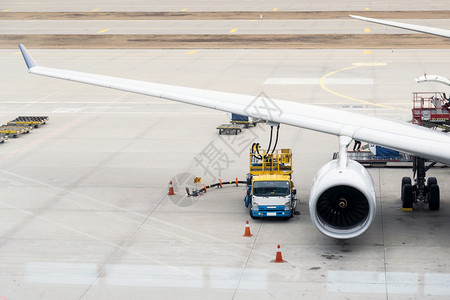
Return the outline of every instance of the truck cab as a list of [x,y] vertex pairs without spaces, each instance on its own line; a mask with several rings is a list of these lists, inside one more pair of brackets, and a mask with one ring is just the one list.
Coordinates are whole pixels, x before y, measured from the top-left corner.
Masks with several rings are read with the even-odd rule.
[[292,179],[292,155],[290,149],[282,149],[269,154],[264,151],[256,151],[253,146],[250,156],[250,171],[247,177],[247,195],[245,199],[245,204],[249,209],[250,216],[253,218],[266,217],[283,217],[287,219],[292,217],[295,211],[296,203],[296,193]]

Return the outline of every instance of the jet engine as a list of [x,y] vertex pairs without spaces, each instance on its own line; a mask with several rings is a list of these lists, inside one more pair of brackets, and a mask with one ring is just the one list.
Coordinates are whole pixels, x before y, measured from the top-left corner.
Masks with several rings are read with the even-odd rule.
[[365,168],[357,162],[349,159],[345,167],[341,167],[338,160],[332,160],[321,168],[316,175],[312,186],[309,201],[310,214],[313,222],[320,232],[328,236],[339,239],[346,239],[358,236],[367,230],[371,224],[375,216],[376,210],[376,197],[374,185],[372,178]]

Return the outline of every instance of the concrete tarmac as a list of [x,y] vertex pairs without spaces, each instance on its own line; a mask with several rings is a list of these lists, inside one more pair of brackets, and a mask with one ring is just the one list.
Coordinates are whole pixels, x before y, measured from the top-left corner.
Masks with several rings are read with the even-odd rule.
[[270,1],[241,1],[237,0],[225,1],[213,1],[191,0],[187,2],[182,0],[161,1],[159,0],[131,0],[126,2],[117,0],[91,2],[93,1],[81,0],[75,2],[52,0],[39,1],[31,3],[23,1],[14,0],[2,6],[2,11],[22,11],[26,12],[33,11],[65,11],[69,12],[78,11],[156,11],[160,12],[173,11],[269,11],[277,10],[284,11],[334,11],[351,10],[355,11],[366,10],[372,10],[376,11],[383,10],[401,11],[404,10],[408,11],[415,10],[419,11],[440,10],[448,10],[448,0],[435,0],[431,1],[415,0],[403,1],[405,0],[392,0],[366,1],[350,0],[334,1],[330,0],[318,1],[292,1],[288,0]]
[[[234,179],[244,180],[248,170],[248,152],[252,142],[269,143],[269,127],[261,124],[236,136],[219,136],[216,127],[230,120],[225,113],[153,98],[27,74],[26,68],[18,49],[1,49],[0,54],[0,120],[4,123],[20,115],[47,115],[51,121],[28,134],[13,138],[0,145],[0,299],[345,299],[448,299],[450,295],[450,260],[448,256],[450,216],[450,174],[447,168],[433,168],[427,175],[437,177],[441,191],[441,210],[432,212],[423,204],[416,205],[413,212],[401,212],[400,185],[402,176],[411,176],[411,169],[368,169],[375,182],[377,197],[377,217],[368,232],[352,240],[334,240],[320,234],[311,222],[307,200],[314,175],[338,149],[337,137],[282,125],[278,147],[292,148],[294,155],[294,180],[298,193],[300,215],[288,221],[268,219],[251,220],[244,204],[245,187],[232,185],[209,191],[201,197],[186,197],[185,187],[196,188],[192,178],[200,176],[205,184]],[[414,83],[414,78],[425,73],[445,75],[450,49],[373,50],[208,50],[200,49],[178,50],[79,50],[29,49],[35,60],[42,65],[142,80],[301,102],[357,112],[405,122],[411,120],[412,91],[447,91],[443,85]],[[276,5],[267,1],[188,1],[142,1],[74,2],[48,0],[36,3],[13,1],[3,11],[150,11],[291,10],[436,10],[448,8],[447,1],[379,1],[368,4],[360,1],[277,1]],[[56,29],[46,21],[31,23],[4,20],[2,30],[68,32],[84,23],[55,22]],[[385,27],[361,23],[351,28],[343,21],[332,20],[327,22],[306,23],[315,30],[327,30],[334,26],[340,31]],[[93,31],[108,28],[124,32],[144,30],[134,20],[129,26],[119,22],[91,23],[82,29]],[[233,22],[185,23],[188,30],[231,31]],[[278,243],[286,263],[273,264]],[[157,21],[153,30],[184,30],[177,23],[166,29]],[[273,24],[264,22],[264,27],[254,29],[249,21],[247,30],[268,31]],[[251,237],[243,237],[245,221],[250,219]],[[174,183],[175,195],[167,196],[169,181]]]
[[[450,225],[450,188],[445,184],[450,178],[449,169],[432,169],[428,176],[436,176],[441,184],[441,210],[432,213],[425,205],[417,205],[412,213],[400,212],[400,177],[412,175],[409,169],[369,169],[377,188],[377,216],[369,231],[357,238],[344,241],[334,240],[320,234],[310,221],[307,199],[313,176],[338,148],[336,137],[282,125],[278,146],[294,149],[294,181],[298,191],[300,215],[290,220],[249,220],[253,237],[242,237],[249,216],[243,202],[245,186],[211,190],[199,198],[185,197],[184,187],[195,188],[192,178],[198,175],[206,185],[222,180],[244,179],[248,169],[248,151],[252,141],[268,144],[269,128],[261,124],[236,136],[219,136],[215,127],[230,120],[224,113],[157,99],[27,74],[25,66],[18,50],[0,50],[1,75],[0,116],[3,123],[20,115],[48,115],[51,122],[32,132],[0,144],[0,217],[0,296],[4,299],[180,299],[447,299],[450,295],[450,269],[448,229]],[[411,120],[412,91],[445,90],[433,84],[415,84],[413,77],[424,74],[442,74],[442,62],[448,62],[449,50],[307,50],[62,50],[32,49],[31,53],[39,64],[48,66],[200,88],[247,94],[320,105],[404,121]],[[287,263],[274,264],[277,243]],[[174,182],[176,196],[167,196],[169,180]]]
[[[0,34],[365,34],[414,34],[414,32],[375,24],[367,23],[352,19],[335,19],[331,20],[132,20],[85,20],[81,21],[55,20],[9,20],[0,21]],[[403,19],[398,21],[406,23],[413,23],[419,25],[442,28],[450,28],[450,21],[446,19],[438,19],[416,20]]]

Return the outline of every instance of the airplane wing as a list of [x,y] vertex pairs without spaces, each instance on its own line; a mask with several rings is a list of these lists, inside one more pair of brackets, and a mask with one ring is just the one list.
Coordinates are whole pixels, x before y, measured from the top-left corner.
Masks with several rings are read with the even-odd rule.
[[437,28],[410,24],[391,21],[382,20],[378,19],[364,17],[353,15],[349,15],[350,17],[364,21],[366,21],[394,27],[411,30],[413,31],[435,35],[443,37],[450,38],[450,30],[448,30]]
[[272,122],[294,126],[339,136],[344,136],[394,149],[446,164],[450,164],[450,136],[445,134],[410,124],[324,107],[273,99],[198,89],[134,80],[46,67],[40,66],[36,63],[23,45],[19,45],[30,74],[36,74],[78,82],[156,97],[247,116]]

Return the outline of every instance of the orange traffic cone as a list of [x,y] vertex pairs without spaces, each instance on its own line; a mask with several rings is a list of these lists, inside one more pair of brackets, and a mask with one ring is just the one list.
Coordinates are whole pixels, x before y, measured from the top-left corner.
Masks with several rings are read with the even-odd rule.
[[280,245],[278,243],[276,257],[274,261],[276,263],[281,263],[285,262],[282,257],[282,254],[280,249]]
[[170,181],[169,184],[169,190],[168,195],[175,195],[172,183],[172,181]]
[[246,222],[245,231],[243,236],[246,237],[251,237],[252,235],[250,230],[249,221],[247,220]]

